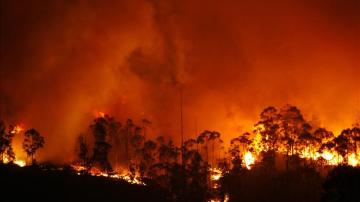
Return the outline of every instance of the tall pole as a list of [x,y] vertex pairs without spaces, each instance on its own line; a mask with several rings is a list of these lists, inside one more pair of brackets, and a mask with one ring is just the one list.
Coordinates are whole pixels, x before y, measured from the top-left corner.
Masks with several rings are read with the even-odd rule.
[[183,157],[184,150],[183,152],[184,148],[184,142],[183,125],[183,95],[182,86],[180,86],[180,125],[181,141],[181,164],[184,165],[184,160],[183,162],[184,155]]

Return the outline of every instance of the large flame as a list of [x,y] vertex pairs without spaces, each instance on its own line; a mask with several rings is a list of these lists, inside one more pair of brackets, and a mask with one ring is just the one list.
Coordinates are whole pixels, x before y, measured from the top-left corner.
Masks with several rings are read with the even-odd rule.
[[253,154],[249,151],[248,151],[244,154],[244,158],[243,161],[247,169],[251,169],[251,167],[254,163],[255,162],[255,158]]

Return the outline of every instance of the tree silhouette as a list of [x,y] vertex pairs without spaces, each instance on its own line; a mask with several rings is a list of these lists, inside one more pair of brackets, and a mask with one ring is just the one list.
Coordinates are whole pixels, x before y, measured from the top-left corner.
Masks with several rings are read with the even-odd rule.
[[150,124],[151,126],[151,121],[149,121],[149,120],[144,118],[143,120],[142,118],[142,125],[143,135],[145,139],[147,134],[147,129],[149,126]]
[[303,123],[303,128],[298,138],[298,148],[301,151],[307,152],[310,155],[315,156],[315,154],[318,150],[317,147],[319,144],[318,139],[310,132],[311,128],[311,127],[309,124],[305,123],[304,125]]
[[135,129],[135,125],[131,119],[128,119],[123,129],[122,128],[122,132],[124,139],[123,138],[124,145],[125,157],[126,165],[130,165],[131,156],[130,149],[130,140],[132,133],[133,135],[133,130]]
[[140,173],[142,176],[147,176],[156,177],[157,175],[158,174],[154,171],[152,166],[155,164],[156,164],[156,152],[157,146],[156,142],[155,142],[151,140],[148,140],[144,142],[144,145],[141,151],[142,158],[141,162]]
[[108,121],[103,117],[99,117],[94,120],[94,121],[90,126],[91,129],[94,136],[95,143],[94,146],[93,150],[92,163],[95,164],[99,164],[100,168],[103,170],[107,171],[111,171],[113,169],[112,168],[108,159],[108,155],[110,147],[112,146],[108,143],[106,138],[108,134],[108,130],[107,125],[108,127]]
[[259,131],[262,136],[261,142],[268,150],[272,151],[276,151],[277,149],[277,145],[279,138],[279,127],[280,129],[279,123],[280,119],[279,121],[280,116],[276,108],[271,106],[266,108],[261,112],[260,117],[260,121],[254,126],[262,126],[262,130]]
[[78,139],[78,144],[79,148],[78,153],[78,157],[82,165],[83,166],[87,168],[89,165],[89,156],[88,149],[85,139],[84,135],[80,135]]
[[358,158],[359,155],[358,148],[358,142],[360,142],[360,126],[356,126],[356,124],[351,130],[351,140],[353,143],[353,147],[355,154]]
[[250,137],[250,133],[248,132],[247,132],[243,133],[243,134],[239,136],[239,142],[241,143],[243,152],[245,152],[248,147],[251,143],[252,142],[249,137]]
[[309,133],[307,131],[311,128],[310,126],[303,117],[300,111],[297,107],[289,105],[284,106],[280,111],[280,127],[281,139],[286,149],[286,169],[288,169],[289,163],[289,156],[292,155],[296,154],[296,151],[300,151],[302,146],[301,142],[299,140],[300,135],[305,132],[305,133]]
[[240,147],[241,143],[239,137],[231,139],[230,144],[229,150],[231,165],[232,163],[232,169],[235,170],[239,170],[241,169],[242,161],[240,155]]
[[30,129],[26,131],[25,132],[25,136],[23,144],[23,148],[29,159],[29,157],[31,158],[31,162],[34,163],[34,156],[36,152],[39,148],[43,148],[44,144],[44,137],[40,135],[40,133],[34,129]]
[[351,144],[351,129],[344,129],[338,137],[334,138],[335,150],[343,157],[344,163],[347,163],[347,156],[348,156],[350,152],[354,150],[353,144]]
[[106,120],[105,129],[106,127],[107,135],[107,142],[114,148],[109,151],[109,156],[112,157],[113,163],[114,161],[115,166],[119,165],[121,161],[121,144],[123,140],[122,141],[121,132],[121,128],[122,126],[120,122],[118,121],[113,117],[106,114],[103,118]]
[[205,130],[198,136],[196,141],[197,141],[198,144],[202,144],[205,151],[206,162],[209,163],[209,150],[208,144],[211,140],[212,144],[211,157],[211,161],[210,163],[213,164],[214,156],[215,156],[214,145],[217,140],[220,144],[222,141],[220,141],[220,133],[216,131],[213,131]]

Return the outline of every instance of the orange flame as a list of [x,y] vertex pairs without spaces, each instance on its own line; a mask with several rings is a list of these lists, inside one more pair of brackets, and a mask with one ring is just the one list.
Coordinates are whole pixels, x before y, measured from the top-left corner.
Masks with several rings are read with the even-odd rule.
[[17,134],[24,130],[20,125],[16,125],[10,133],[15,134]]

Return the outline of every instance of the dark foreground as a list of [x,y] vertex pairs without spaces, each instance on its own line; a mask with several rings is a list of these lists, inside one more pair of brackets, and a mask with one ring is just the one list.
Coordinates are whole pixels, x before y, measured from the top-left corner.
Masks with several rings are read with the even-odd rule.
[[164,196],[156,190],[149,186],[146,186],[130,184],[125,181],[102,177],[97,177],[86,175],[78,175],[69,169],[58,170],[54,169],[44,170],[36,166],[20,168],[14,165],[0,165],[0,171],[1,195],[0,202],[27,201],[36,202],[40,201],[53,202],[71,202],[75,201],[80,202],[89,202],[96,201],[100,202],[121,201],[132,202],[149,201],[165,201]]
[[[4,202],[23,201],[33,201],[70,202],[74,201],[81,202],[89,202],[94,201],[105,202],[116,201],[135,202],[139,201],[144,202],[156,202],[169,201],[169,194],[154,186],[133,185],[125,181],[102,177],[97,177],[86,175],[78,175],[69,168],[59,169],[53,167],[47,168],[36,166],[21,168],[15,165],[6,165],[0,164],[0,171],[1,197],[0,201]],[[222,180],[222,191],[229,195],[229,201],[243,201],[247,202],[268,201],[273,201],[280,202],[284,201],[345,202],[360,202],[360,168],[354,168],[346,166],[339,166],[331,170],[326,177],[322,177],[310,169],[301,170],[301,172],[287,172],[269,173],[265,174],[259,170],[242,171],[234,175],[227,175]]]

